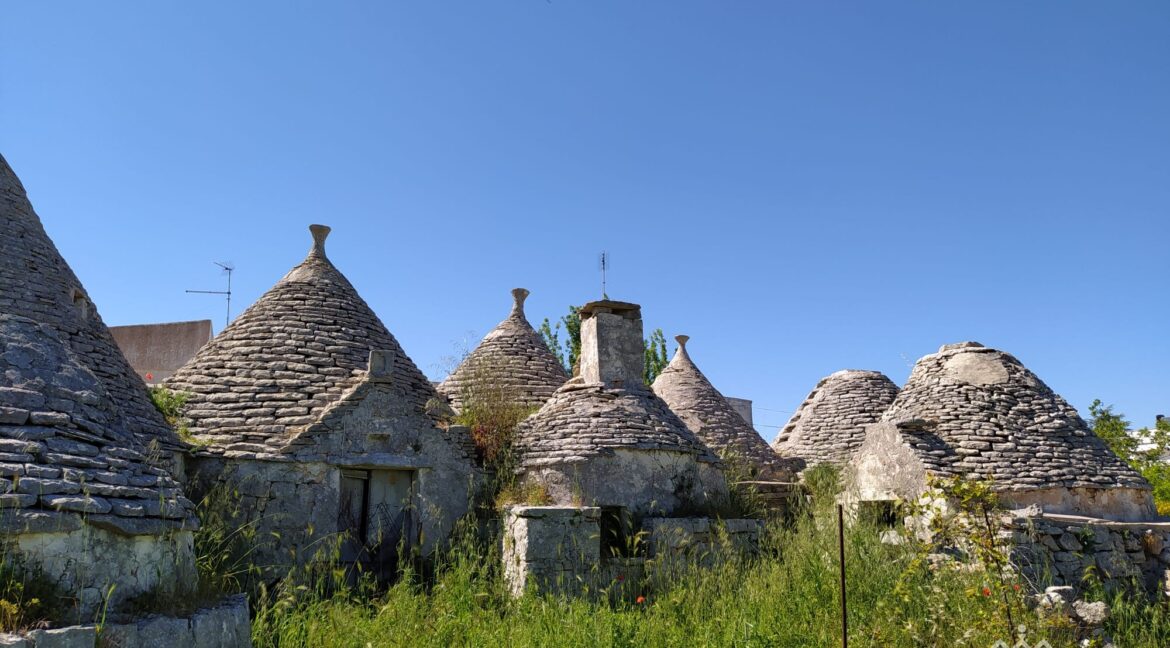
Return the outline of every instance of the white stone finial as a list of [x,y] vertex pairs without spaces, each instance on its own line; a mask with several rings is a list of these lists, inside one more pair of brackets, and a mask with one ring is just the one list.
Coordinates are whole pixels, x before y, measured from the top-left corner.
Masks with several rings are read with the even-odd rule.
[[325,256],[325,242],[331,230],[329,226],[317,224],[313,224],[309,226],[314,242],[313,251]]
[[680,335],[675,335],[675,339],[679,346],[681,350],[685,350],[685,347],[690,338],[688,335]]
[[524,302],[531,292],[524,288],[514,288],[511,292],[514,299],[513,314],[524,315]]

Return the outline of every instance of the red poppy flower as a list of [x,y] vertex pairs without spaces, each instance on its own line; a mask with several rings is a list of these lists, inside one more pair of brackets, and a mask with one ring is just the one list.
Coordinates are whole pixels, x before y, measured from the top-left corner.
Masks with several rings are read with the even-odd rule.
[[1014,584],[1013,586],[1013,590],[1015,591],[1019,591],[1020,589],[1020,585],[1018,584]]
[[638,596],[635,600],[636,604],[641,604],[645,603],[645,597],[643,596]]
[[146,380],[153,380],[153,374],[151,373],[147,373],[145,376]]
[[991,590],[989,587],[985,586],[982,588],[982,592],[983,596],[987,597],[991,595]]
[[620,582],[624,581],[624,574],[618,574],[616,578],[617,581]]

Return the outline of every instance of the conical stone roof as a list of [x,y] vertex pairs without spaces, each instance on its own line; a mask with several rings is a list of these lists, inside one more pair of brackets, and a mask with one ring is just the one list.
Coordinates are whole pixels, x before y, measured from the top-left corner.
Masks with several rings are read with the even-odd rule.
[[324,243],[331,228],[321,225],[310,226],[314,242],[310,254],[164,383],[169,388],[190,394],[184,413],[192,433],[209,444],[207,451],[269,452],[282,448],[298,433],[315,422],[348,391],[357,386],[367,372],[371,351],[383,351],[392,373],[392,388],[421,412],[437,394],[389,331],[325,254]]
[[1149,491],[1149,485],[1139,474],[1115,455],[1069,404],[1010,354],[972,342],[947,345],[917,362],[907,383],[881,420],[896,425],[906,441],[929,471],[941,475],[993,481],[1000,490],[1022,490],[1042,488],[1101,488],[1122,487]]
[[879,372],[859,370],[842,370],[823,378],[810,393],[772,443],[772,448],[782,456],[803,460],[808,467],[824,463],[842,465],[850,461],[865,440],[866,426],[878,421],[898,394],[898,388],[889,378]]
[[124,357],[83,286],[48,236],[28,199],[24,187],[6,160],[0,157],[0,215],[3,219],[0,248],[0,313],[25,317],[46,325],[76,354],[77,360],[100,380],[106,390],[118,403],[118,427],[136,434],[145,445],[157,440],[176,448],[179,440],[149,399],[146,387]]
[[653,383],[652,389],[688,427],[696,435],[710,448],[725,458],[744,460],[753,470],[753,477],[772,479],[789,479],[792,475],[791,468],[730,405],[693,362],[686,349],[688,336],[680,335],[675,337],[679,347],[672,360]]
[[563,367],[525,317],[524,302],[530,291],[517,288],[512,291],[514,302],[510,315],[484,337],[478,346],[438,388],[439,392],[448,398],[454,409],[461,410],[468,390],[476,389],[477,383],[488,382],[493,394],[498,393],[524,407],[541,407],[568,378]]
[[46,234],[14,172],[0,156],[0,514],[0,532],[17,533],[29,530],[67,529],[50,514],[55,512],[84,513],[86,522],[131,534],[154,533],[183,524],[194,525],[193,508],[167,470],[149,459],[162,453],[156,442],[176,439],[147,397],[145,387],[123,357],[78,280]]

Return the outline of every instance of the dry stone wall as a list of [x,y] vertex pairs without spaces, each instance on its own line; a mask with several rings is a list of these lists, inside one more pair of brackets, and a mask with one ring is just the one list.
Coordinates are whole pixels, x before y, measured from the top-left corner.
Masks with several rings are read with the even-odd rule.
[[1130,587],[1135,581],[1151,592],[1166,595],[1170,590],[1170,522],[1137,523],[1115,522],[1070,516],[1022,516],[1012,518],[1003,532],[1012,539],[1011,561],[1022,569],[1032,582],[1045,585],[1081,586],[1083,578],[1092,570],[1109,588]]

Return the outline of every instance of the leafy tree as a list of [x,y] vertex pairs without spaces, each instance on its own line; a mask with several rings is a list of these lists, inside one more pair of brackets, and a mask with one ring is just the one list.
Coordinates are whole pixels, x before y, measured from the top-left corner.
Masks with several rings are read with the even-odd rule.
[[[580,307],[574,306],[569,306],[569,312],[558,320],[554,327],[548,318],[544,319],[540,327],[539,332],[547,345],[568,373],[572,373],[580,354]],[[567,339],[562,343],[558,336],[562,326],[565,330]]]
[[1160,418],[1153,429],[1144,428],[1136,432],[1130,431],[1130,424],[1121,413],[1114,412],[1112,405],[1105,406],[1099,398],[1090,405],[1090,424],[1094,431],[1117,455],[1142,474],[1153,485],[1155,501],[1161,514],[1170,515],[1170,465],[1165,461],[1170,448],[1170,420]]
[[644,351],[645,355],[644,370],[644,381],[646,385],[651,385],[659,374],[660,375],[669,363],[669,358],[664,334],[661,327],[653,331],[648,339],[644,340]]
[[[580,356],[581,342],[580,329],[581,325],[580,308],[576,306],[569,306],[569,312],[553,324],[548,318],[544,319],[539,328],[539,333],[549,348],[568,373],[572,374]],[[659,375],[669,362],[665,336],[661,328],[653,330],[649,338],[643,340],[645,357],[644,372],[644,381],[648,386]],[[560,336],[563,327],[566,337],[563,341]]]
[[1129,463],[1138,451],[1141,441],[1130,433],[1130,424],[1121,413],[1114,413],[1114,405],[1104,405],[1100,399],[1095,399],[1089,406],[1090,418],[1089,423],[1095,434],[1104,441],[1119,456]]

